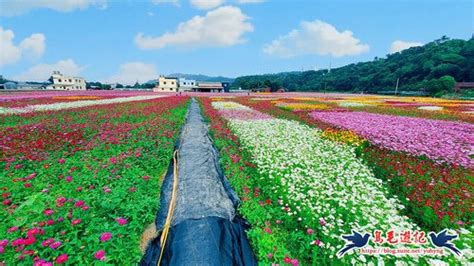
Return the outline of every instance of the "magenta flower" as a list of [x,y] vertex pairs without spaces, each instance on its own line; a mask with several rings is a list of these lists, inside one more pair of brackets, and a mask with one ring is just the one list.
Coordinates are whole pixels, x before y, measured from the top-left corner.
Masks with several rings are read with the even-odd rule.
[[54,239],[53,238],[49,238],[49,239],[42,241],[42,246],[45,247],[51,245],[54,241]]
[[67,176],[66,179],[67,182],[71,182],[72,180],[72,176]]
[[58,256],[55,261],[57,264],[61,264],[66,262],[68,259],[68,255],[66,254],[62,254]]
[[105,252],[104,250],[100,250],[98,251],[94,254],[94,258],[98,260],[105,260]]
[[15,247],[16,246],[23,245],[24,243],[24,239],[20,238],[16,238],[18,239],[13,240],[11,244],[11,246]]
[[128,220],[127,222],[127,219],[120,217],[115,219],[117,220],[115,221],[117,221],[119,225],[123,225],[127,224]]
[[104,232],[100,237],[100,241],[103,242],[105,242],[109,240],[112,236],[113,235],[109,232]]
[[320,246],[321,242],[319,239],[314,240],[311,244],[313,244],[317,246]]
[[273,257],[273,253],[268,253],[267,256],[268,259],[272,259]]
[[65,159],[63,158],[62,158],[58,160],[58,163],[61,164],[65,163]]
[[50,216],[55,213],[54,212],[54,211],[50,209],[46,209],[44,212],[44,213],[46,216]]
[[49,247],[53,249],[56,249],[61,246],[62,243],[59,241],[55,241],[57,242],[52,243]]
[[310,228],[307,229],[307,234],[312,235],[314,232],[314,230]]
[[117,159],[114,157],[112,157],[109,159],[110,163],[114,164],[117,163]]
[[4,246],[0,246],[0,254],[3,254],[4,252]]
[[143,179],[146,181],[148,181],[150,177],[148,175],[144,175],[146,176],[143,176]]
[[72,225],[76,225],[81,223],[81,219],[76,219],[71,222]]
[[0,241],[0,246],[7,246],[9,241],[8,239],[4,239]]
[[84,205],[86,203],[82,200],[78,200],[74,205],[76,207],[80,207]]
[[11,233],[19,229],[19,227],[17,226],[12,226],[14,227],[10,227],[8,230],[8,233]]
[[112,191],[109,187],[105,186],[104,185],[103,190],[105,193],[110,193]]

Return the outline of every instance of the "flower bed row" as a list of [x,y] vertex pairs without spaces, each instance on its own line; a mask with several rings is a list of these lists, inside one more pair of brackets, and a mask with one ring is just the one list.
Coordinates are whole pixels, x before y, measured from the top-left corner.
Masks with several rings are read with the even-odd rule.
[[[264,193],[271,193],[270,200],[279,202],[285,214],[281,221],[289,231],[298,230],[303,234],[309,234],[315,239],[307,242],[297,241],[300,245],[299,249],[291,249],[298,259],[306,261],[326,263],[335,260],[335,253],[342,245],[341,240],[335,237],[348,232],[352,229],[369,231],[377,229],[386,230],[392,229],[397,230],[417,228],[407,218],[399,214],[400,207],[395,200],[386,198],[380,180],[374,178],[368,168],[358,161],[351,149],[320,138],[318,132],[295,122],[277,119],[261,120],[251,120],[231,119],[229,125],[239,138],[244,148],[251,153],[260,175],[259,186]],[[368,257],[361,256],[347,260],[367,261]],[[214,103],[214,107],[228,109],[225,103]],[[272,223],[268,223],[267,227],[271,230]],[[301,254],[295,250],[305,250]],[[346,211],[351,208],[351,212]]]
[[472,192],[474,188],[473,180],[474,174],[471,169],[467,169],[461,166],[449,164],[438,164],[426,158],[416,157],[403,152],[398,152],[371,145],[352,137],[348,138],[340,135],[352,135],[338,128],[334,128],[330,124],[318,119],[311,118],[307,112],[292,112],[278,108],[269,102],[262,101],[258,103],[242,98],[237,98],[239,102],[252,107],[262,112],[268,113],[280,118],[289,119],[299,121],[316,128],[323,129],[322,137],[351,144],[357,144],[357,153],[374,172],[378,178],[384,180],[392,195],[397,196],[406,208],[404,212],[426,230],[438,230],[442,228],[457,228],[461,227],[472,228],[472,211],[473,201]]
[[104,99],[94,100],[81,100],[65,102],[59,102],[48,104],[31,105],[20,108],[0,108],[0,115],[5,114],[17,114],[33,112],[42,111],[53,111],[65,109],[76,108],[96,105],[111,104],[129,102],[136,101],[149,100],[164,97],[163,95],[145,95],[141,96],[121,97]]
[[112,264],[128,265],[137,263],[140,259],[139,241],[144,228],[154,220],[159,200],[160,177],[167,168],[179,129],[184,121],[187,98],[168,97],[147,101],[97,106],[93,109],[87,108],[61,112],[41,113],[34,115],[9,116],[6,120],[11,126],[0,127],[0,144],[3,148],[0,157],[0,191],[2,198],[0,213],[0,263],[16,265],[21,263],[40,265],[62,264],[87,265],[102,261]]
[[402,151],[418,156],[426,156],[434,161],[441,162],[445,162],[462,165],[467,168],[474,168],[474,125],[467,123],[434,120],[387,115],[374,114],[362,112],[319,112],[315,111],[310,113],[311,117],[341,128],[352,130],[376,145],[384,147],[391,150]]

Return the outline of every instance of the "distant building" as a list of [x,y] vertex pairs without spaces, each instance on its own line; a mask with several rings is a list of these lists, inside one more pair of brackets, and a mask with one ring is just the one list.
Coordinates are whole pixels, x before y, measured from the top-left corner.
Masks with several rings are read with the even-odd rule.
[[222,82],[222,85],[224,92],[229,92],[230,90],[230,82]]
[[178,90],[178,78],[174,77],[168,77],[160,76],[156,85],[154,89],[152,90],[155,92],[177,92]]
[[197,82],[194,80],[190,80],[183,78],[179,78],[179,91],[194,91],[197,87]]
[[46,89],[57,90],[86,90],[86,83],[85,79],[80,77],[66,76],[62,74],[58,71],[53,71],[53,73],[51,77],[50,78],[50,82],[53,83],[47,86],[46,85]]
[[198,82],[198,86],[197,91],[202,92],[222,92],[224,88],[222,83],[220,82]]

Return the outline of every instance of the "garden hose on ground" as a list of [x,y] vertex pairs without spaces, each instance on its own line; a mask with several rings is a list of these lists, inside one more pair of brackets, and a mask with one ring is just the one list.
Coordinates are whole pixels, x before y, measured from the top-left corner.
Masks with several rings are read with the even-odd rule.
[[161,247],[159,259],[157,263],[157,265],[161,265],[162,256],[163,256],[168,235],[169,230],[171,225],[174,209],[175,209],[178,184],[178,169],[179,171],[178,162],[178,154],[179,156],[178,150],[175,150],[173,156],[173,161],[174,165],[173,170],[173,185],[171,199],[166,220],[163,229],[160,240],[160,245]]

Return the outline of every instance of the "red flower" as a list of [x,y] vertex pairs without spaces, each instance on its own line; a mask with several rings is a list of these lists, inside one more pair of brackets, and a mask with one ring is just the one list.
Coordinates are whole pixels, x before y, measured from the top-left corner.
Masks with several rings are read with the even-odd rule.
[[11,204],[13,202],[9,199],[6,199],[1,203],[5,206],[7,206]]
[[291,259],[287,256],[289,255],[287,253],[284,258],[284,263],[288,263],[287,264],[291,263]]
[[94,258],[98,260],[105,260],[105,252],[104,250],[100,250],[98,251],[94,254]]
[[61,255],[57,257],[55,261],[57,264],[61,264],[66,262],[68,259],[68,255],[66,254],[61,254]]

